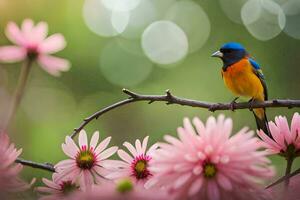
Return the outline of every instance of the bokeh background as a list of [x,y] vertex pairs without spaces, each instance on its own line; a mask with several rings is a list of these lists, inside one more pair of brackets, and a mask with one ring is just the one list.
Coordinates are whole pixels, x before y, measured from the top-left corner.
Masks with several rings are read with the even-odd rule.
[[[136,0],[21,0],[0,0],[0,45],[10,44],[3,32],[8,21],[15,21],[19,24],[26,18],[31,18],[37,21],[46,21],[49,25],[49,33],[61,32],[68,42],[67,48],[57,55],[71,60],[72,66],[70,71],[57,78],[51,76],[36,65],[32,69],[24,98],[13,125],[9,133],[18,148],[23,147],[23,158],[40,162],[49,162],[54,163],[66,157],[60,149],[66,135],[71,133],[74,127],[78,126],[85,117],[102,108],[126,97],[120,90],[125,87],[140,93],[151,94],[162,94],[168,88],[176,95],[199,100],[217,102],[230,102],[234,97],[224,86],[220,73],[222,62],[209,56],[225,42],[234,41],[242,43],[262,66],[269,90],[269,99],[280,98],[300,99],[300,0],[294,0]],[[101,137],[112,136],[112,144],[121,146],[124,141],[130,141],[150,135],[151,143],[161,139],[164,134],[176,135],[176,128],[181,125],[184,117],[198,116],[204,120],[211,115],[217,115],[222,112],[211,113],[206,110],[159,103],[148,104],[144,101],[119,108],[106,114],[99,119],[89,124],[86,129],[90,136],[95,129],[100,131]],[[4,115],[11,95],[16,85],[21,64],[0,65],[0,114]],[[234,112],[225,111],[226,116],[234,118],[234,132],[245,126],[255,129],[255,122],[251,112],[247,110],[238,110]],[[267,111],[269,120],[273,120],[276,115],[286,115],[289,120],[298,109],[274,108]],[[26,168],[23,175],[29,180],[33,177],[50,177],[50,173],[35,169]],[[278,170],[278,176],[283,174],[285,163],[281,157],[271,157]],[[293,166],[298,169],[300,165],[299,159]]]

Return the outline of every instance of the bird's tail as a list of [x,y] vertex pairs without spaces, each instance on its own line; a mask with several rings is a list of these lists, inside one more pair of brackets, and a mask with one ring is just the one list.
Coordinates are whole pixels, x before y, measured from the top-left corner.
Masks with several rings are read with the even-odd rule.
[[256,108],[258,109],[254,109],[253,112],[256,122],[257,126],[257,129],[260,130],[260,129],[264,131],[264,133],[268,135],[271,139],[272,137],[269,129],[268,122],[265,110],[264,108]]

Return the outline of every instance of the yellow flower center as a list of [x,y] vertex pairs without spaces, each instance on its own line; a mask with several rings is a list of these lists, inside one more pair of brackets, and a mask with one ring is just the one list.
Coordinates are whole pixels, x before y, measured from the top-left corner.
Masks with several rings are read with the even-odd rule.
[[143,173],[145,170],[147,165],[145,161],[141,160],[142,161],[138,161],[135,166],[135,171],[138,173]]
[[85,169],[91,169],[94,165],[95,161],[95,157],[93,153],[89,150],[82,150],[84,151],[80,151],[77,156],[76,159],[77,164],[80,168]]
[[204,176],[207,178],[212,178],[216,175],[217,171],[217,170],[214,164],[208,163],[204,165]]

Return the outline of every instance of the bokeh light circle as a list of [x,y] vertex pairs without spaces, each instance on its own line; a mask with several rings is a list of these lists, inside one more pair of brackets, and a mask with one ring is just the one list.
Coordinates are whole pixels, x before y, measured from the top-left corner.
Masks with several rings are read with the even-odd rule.
[[127,26],[129,18],[129,13],[127,12],[114,10],[110,10],[103,5],[102,0],[86,0],[83,7],[83,16],[86,24],[91,31],[101,36],[108,37],[115,36],[119,34],[120,32],[124,31],[126,26]]
[[223,11],[230,20],[236,23],[241,24],[242,24],[241,14],[241,10],[243,6],[248,0],[219,0],[220,5]]
[[156,10],[154,6],[150,0],[141,0],[140,4],[133,10],[129,12],[130,16],[130,17],[127,25],[125,30],[124,31],[121,36],[128,39],[136,39],[141,38],[141,36],[143,32],[146,27],[157,19],[157,15]]
[[284,29],[284,32],[288,35],[296,39],[300,39],[300,1],[298,0],[290,0],[288,1],[282,5],[283,10],[286,16],[286,25]]
[[145,30],[142,36],[142,47],[145,53],[149,59],[155,63],[159,64],[166,65],[172,64],[180,61],[187,55],[188,51],[188,40],[186,35],[182,29],[177,25],[171,21],[164,20],[160,21],[157,21],[148,26]]
[[142,0],[102,0],[102,2],[105,7],[110,10],[123,11],[129,11],[134,9],[138,6],[141,1]]
[[280,34],[284,27],[286,22],[284,13],[281,7],[276,3],[271,0],[250,0],[242,7],[241,14],[243,22],[250,34],[256,38],[263,41],[269,40],[275,37]]
[[154,65],[144,56],[138,56],[122,49],[116,41],[112,41],[103,49],[100,58],[100,68],[104,77],[113,84],[123,87],[129,87],[137,85],[146,79],[150,74]]
[[187,0],[179,1],[174,4],[167,12],[164,19],[172,21],[179,25],[186,34],[188,38],[189,44],[189,52],[191,53],[196,51],[200,49],[205,43],[209,37],[210,31],[210,23],[209,19],[207,15],[201,7],[197,3]]

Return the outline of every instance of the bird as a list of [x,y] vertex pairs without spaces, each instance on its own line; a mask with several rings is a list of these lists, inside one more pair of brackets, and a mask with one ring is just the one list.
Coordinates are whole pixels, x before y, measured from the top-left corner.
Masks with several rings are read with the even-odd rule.
[[[234,103],[240,96],[250,98],[249,102],[251,104],[254,102],[260,102],[268,100],[268,91],[264,75],[260,66],[241,44],[236,42],[230,42],[225,44],[217,51],[210,56],[220,58],[223,62],[223,66],[221,72],[224,82],[227,87],[233,94],[237,96],[232,102],[232,109]],[[268,136],[272,138],[269,128],[265,108],[254,108],[256,109],[251,109],[254,115],[258,131],[259,130],[263,130]]]

